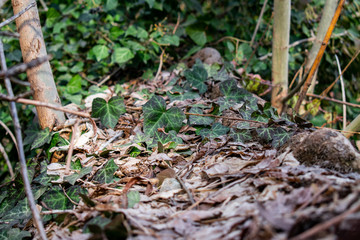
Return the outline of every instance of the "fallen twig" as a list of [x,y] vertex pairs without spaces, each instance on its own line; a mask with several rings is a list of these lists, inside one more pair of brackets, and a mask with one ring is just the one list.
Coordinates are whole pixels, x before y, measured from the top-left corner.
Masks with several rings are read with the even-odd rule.
[[67,176],[70,172],[71,158],[72,156],[75,143],[75,139],[76,140],[78,136],[79,120],[80,119],[77,119],[73,127],[73,129],[70,144],[68,151],[67,157],[66,160],[66,166],[65,173]]

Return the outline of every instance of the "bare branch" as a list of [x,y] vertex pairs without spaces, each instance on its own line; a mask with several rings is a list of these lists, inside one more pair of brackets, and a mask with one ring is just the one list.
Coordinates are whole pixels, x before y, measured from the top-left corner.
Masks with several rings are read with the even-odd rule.
[[1,28],[7,25],[19,17],[31,8],[35,6],[36,4],[35,0],[34,2],[30,3],[27,7],[15,15],[6,20],[1,23],[0,24],[0,28]]
[[36,67],[47,61],[51,59],[50,55],[48,55],[46,56],[37,58],[27,63],[22,63],[14,66],[5,71],[5,70],[0,71],[0,77],[9,77],[24,72],[29,69]]

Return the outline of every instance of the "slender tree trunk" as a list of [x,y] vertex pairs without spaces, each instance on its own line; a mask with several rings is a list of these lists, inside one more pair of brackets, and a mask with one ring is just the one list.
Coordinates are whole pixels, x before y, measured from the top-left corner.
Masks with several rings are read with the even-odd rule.
[[282,107],[281,99],[287,95],[288,89],[288,52],[289,42],[290,26],[291,4],[291,0],[274,0],[274,16],[273,37],[272,50],[273,54],[272,59],[272,81],[274,85],[272,92],[272,97],[271,102],[274,107],[281,109]]
[[[16,19],[17,30],[20,35],[20,45],[24,62],[27,63],[36,58],[45,56],[47,55],[38,13],[37,7],[35,6]],[[61,102],[59,97],[57,91],[49,61],[47,61],[39,66],[31,69],[27,70],[27,75],[31,88],[34,92],[33,99],[61,106]],[[64,122],[65,118],[64,113],[43,107],[36,107],[41,128],[49,127],[51,129],[56,125]],[[33,0],[12,0],[12,3],[14,14],[16,14],[30,4]]]
[[[316,39],[314,42],[312,47],[307,58],[307,61],[305,67],[305,75],[307,75],[319,51],[322,42],[330,25],[331,21],[333,17],[338,4],[338,0],[327,0],[325,4],[321,19],[317,30]],[[315,73],[308,91],[309,93],[313,93],[316,81],[316,74]]]

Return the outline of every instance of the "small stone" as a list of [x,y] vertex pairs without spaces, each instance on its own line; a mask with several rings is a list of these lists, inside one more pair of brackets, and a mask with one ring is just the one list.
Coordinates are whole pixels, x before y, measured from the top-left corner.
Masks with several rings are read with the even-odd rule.
[[360,170],[360,155],[347,138],[340,133],[334,130],[323,128],[325,129],[319,129],[313,132],[304,132],[293,136],[286,147],[298,161],[307,166],[320,166],[320,167],[338,171],[343,173],[347,173]]

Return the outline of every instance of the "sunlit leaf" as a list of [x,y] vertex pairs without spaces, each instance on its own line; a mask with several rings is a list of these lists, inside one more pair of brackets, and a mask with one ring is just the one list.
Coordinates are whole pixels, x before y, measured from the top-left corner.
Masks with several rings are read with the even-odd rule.
[[123,99],[117,96],[111,98],[108,102],[101,98],[96,98],[93,100],[92,107],[92,117],[100,117],[100,119],[103,125],[110,128],[114,128],[117,123],[120,116],[121,115],[126,112],[126,111]]

